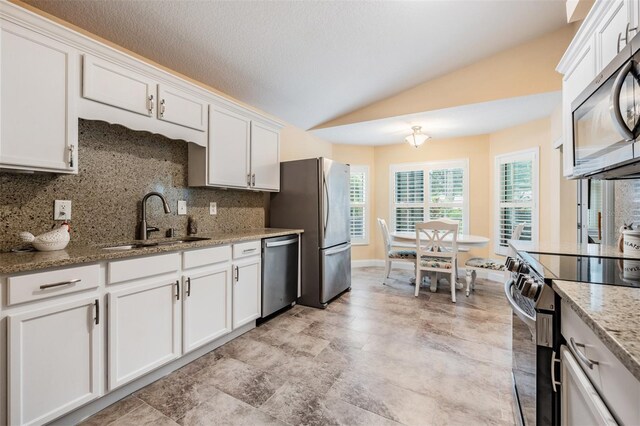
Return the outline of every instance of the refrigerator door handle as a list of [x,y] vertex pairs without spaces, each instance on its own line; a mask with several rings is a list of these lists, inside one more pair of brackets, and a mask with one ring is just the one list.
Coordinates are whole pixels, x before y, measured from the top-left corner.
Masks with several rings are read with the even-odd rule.
[[340,247],[336,249],[331,250],[327,250],[325,253],[326,256],[328,256],[340,253],[345,251],[351,248],[351,243],[348,243],[342,247]]
[[330,211],[329,202],[329,195],[325,172],[323,170],[323,192],[324,192],[323,196],[326,196],[324,204],[324,222],[323,226],[325,236],[327,230],[329,218],[329,209]]

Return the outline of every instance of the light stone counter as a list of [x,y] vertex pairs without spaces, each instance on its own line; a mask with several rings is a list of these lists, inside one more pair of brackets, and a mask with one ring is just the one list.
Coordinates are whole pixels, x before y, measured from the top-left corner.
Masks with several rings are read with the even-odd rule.
[[554,280],[553,287],[562,298],[595,333],[605,345],[638,380],[640,380],[640,314],[638,308],[640,304],[640,288],[605,285],[601,285]]
[[[210,235],[197,233],[196,237],[206,237],[212,239],[193,242],[139,248],[128,250],[106,250],[101,247],[132,243],[132,241],[124,242],[116,242],[99,246],[69,244],[66,249],[57,251],[45,252],[0,253],[0,274],[9,274],[79,264],[150,255],[160,253],[186,250],[260,239],[287,235],[304,232],[298,229],[258,228]],[[146,242],[161,241],[168,241],[166,239],[146,240]]]

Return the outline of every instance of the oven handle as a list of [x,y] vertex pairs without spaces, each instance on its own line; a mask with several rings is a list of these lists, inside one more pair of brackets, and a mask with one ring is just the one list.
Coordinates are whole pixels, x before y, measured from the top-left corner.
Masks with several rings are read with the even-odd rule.
[[612,91],[610,101],[610,108],[614,126],[625,139],[626,141],[630,141],[634,140],[634,133],[629,129],[624,120],[620,108],[620,100],[621,90],[627,75],[632,69],[633,61],[628,61],[620,71],[615,80]]
[[513,297],[511,293],[511,289],[514,285],[512,280],[506,280],[504,288],[505,295],[513,311],[530,329],[535,330],[536,326],[536,319],[528,314],[518,306]]

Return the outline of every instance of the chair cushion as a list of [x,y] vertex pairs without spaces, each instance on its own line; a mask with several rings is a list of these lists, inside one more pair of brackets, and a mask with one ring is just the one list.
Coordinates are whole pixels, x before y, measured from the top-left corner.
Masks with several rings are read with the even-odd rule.
[[390,251],[387,256],[391,259],[408,259],[406,260],[412,259],[416,259],[416,251],[414,250],[399,250],[395,251]]
[[432,258],[423,258],[420,263],[422,267],[437,268],[444,269],[452,269],[451,259],[447,258],[438,258],[434,257]]
[[464,262],[466,266],[477,268],[494,270],[503,271],[505,270],[505,265],[503,261],[495,259],[483,258],[472,258]]

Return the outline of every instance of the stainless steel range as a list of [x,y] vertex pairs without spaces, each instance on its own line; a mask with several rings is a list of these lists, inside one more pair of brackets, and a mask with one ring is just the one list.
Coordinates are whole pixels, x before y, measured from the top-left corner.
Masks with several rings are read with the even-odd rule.
[[561,425],[560,379],[559,356],[560,346],[566,343],[561,335],[560,328],[560,298],[552,289],[552,280],[559,280],[608,285],[640,287],[640,281],[635,274],[626,272],[640,270],[640,260],[603,257],[537,253],[522,251],[518,251],[516,256],[507,258],[506,267],[511,273],[511,278],[505,284],[505,293],[513,312],[512,337],[512,370],[514,395],[519,409],[517,420],[522,425]]

